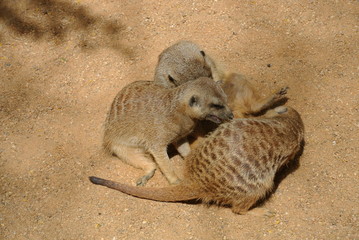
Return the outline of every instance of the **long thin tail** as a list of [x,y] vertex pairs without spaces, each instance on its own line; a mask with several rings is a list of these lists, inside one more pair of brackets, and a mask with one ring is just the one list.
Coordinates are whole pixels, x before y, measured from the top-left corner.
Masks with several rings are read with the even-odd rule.
[[179,185],[161,188],[151,187],[137,187],[119,183],[112,181],[92,176],[88,178],[93,184],[105,186],[109,188],[114,189],[133,196],[140,198],[166,202],[174,202],[198,199],[200,191],[190,186],[186,185]]

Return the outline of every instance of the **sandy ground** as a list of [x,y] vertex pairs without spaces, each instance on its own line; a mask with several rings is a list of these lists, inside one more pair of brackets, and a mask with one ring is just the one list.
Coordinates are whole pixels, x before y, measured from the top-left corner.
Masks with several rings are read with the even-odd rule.
[[[359,164],[358,160],[359,122],[359,2],[351,0],[302,1],[286,0],[273,1],[265,0],[172,1],[58,0],[2,0],[0,4],[0,141],[0,239],[96,239],[100,240],[139,239],[229,239],[233,240],[250,239],[359,239]],[[207,207],[199,204],[163,203],[137,199],[109,189],[93,185],[87,179],[90,174],[132,184],[142,173],[101,151],[102,126],[112,99],[121,88],[134,80],[152,80],[157,58],[162,49],[181,39],[194,40],[229,70],[245,74],[264,94],[283,86],[290,86],[288,105],[294,106],[301,114],[306,128],[306,144],[298,166],[287,173],[272,196],[262,206],[275,213],[270,216],[234,215],[229,208]],[[148,186],[167,186],[164,178],[158,171]],[[182,160],[176,155],[174,162],[181,167]]]

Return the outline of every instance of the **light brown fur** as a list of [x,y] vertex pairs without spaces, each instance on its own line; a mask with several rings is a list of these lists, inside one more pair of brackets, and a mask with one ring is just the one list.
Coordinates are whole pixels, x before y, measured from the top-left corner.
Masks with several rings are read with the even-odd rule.
[[221,74],[212,58],[196,44],[190,41],[179,41],[166,49],[159,55],[159,59],[155,71],[154,83],[169,88],[177,86],[200,77],[208,77],[217,81],[221,78]]
[[180,182],[170,164],[166,150],[168,144],[177,142],[187,136],[192,131],[197,121],[205,119],[218,122],[224,121],[234,117],[226,104],[226,97],[219,85],[210,79],[206,78],[201,78],[182,84],[181,86],[169,89],[157,85],[149,81],[138,81],[130,84],[123,88],[114,99],[105,124],[104,143],[104,147],[111,152],[127,163],[135,167],[143,169],[146,174],[137,181],[137,185],[144,185],[153,175],[156,169],[156,163],[169,182],[173,184]]
[[247,117],[252,116],[271,107],[275,103],[281,100],[286,93],[284,88],[266,97],[261,97],[249,81],[241,74],[230,72],[226,72],[198,45],[190,41],[182,40],[172,45],[161,52],[155,71],[155,75],[154,82],[159,85],[169,88],[177,86],[200,77],[210,77],[216,81],[220,80],[223,82],[222,87],[228,97],[228,102],[236,118]]
[[226,72],[198,45],[190,41],[181,40],[162,51],[159,57],[155,72],[154,82],[159,85],[169,88],[177,86],[200,77],[209,77],[217,81],[221,80],[223,82],[222,87],[228,97],[228,102],[236,118],[247,117],[252,116],[271,107],[276,102],[282,99],[286,92],[284,88],[264,98],[260,96],[250,82],[242,75],[238,73]]
[[251,83],[247,80],[245,76],[237,73],[229,73],[224,76],[222,87],[226,94],[228,98],[228,103],[233,112],[235,118],[252,117],[270,108],[275,104],[285,99],[286,90],[289,89],[286,87],[282,88],[269,95],[265,97],[260,96],[257,91]]
[[139,188],[94,177],[89,177],[93,183],[103,185],[137,197],[160,201],[181,201],[195,199],[200,199],[204,202],[214,202],[221,205],[231,205],[233,213],[243,214],[259,200],[265,196],[273,187],[275,175],[279,168],[293,159],[300,149],[304,136],[304,127],[300,116],[294,109],[281,106],[267,112],[265,116],[260,118],[236,119],[230,122],[221,124],[208,138],[185,159],[185,179],[179,186],[160,188]]
[[[194,43],[189,41],[179,41],[166,49],[160,54],[158,63],[155,72],[155,77],[154,82],[167,88],[177,86],[200,77],[211,77],[216,81],[221,80],[223,89],[228,97],[228,104],[233,113],[235,118],[252,117],[268,109],[285,98],[286,88],[282,88],[274,93],[262,98],[249,81],[241,74],[223,71],[218,65],[201,47]],[[176,146],[183,158],[190,153],[190,149],[196,147],[210,131],[214,130],[218,126],[210,122],[200,122],[191,136],[191,148],[186,145]]]
[[[200,77],[208,77],[217,82],[222,76],[222,72],[219,71],[216,64],[210,56],[198,45],[190,41],[182,40],[172,45],[160,53],[155,72],[154,84],[168,88],[176,87],[189,81],[192,81]],[[183,158],[190,153],[191,149],[187,138],[184,138],[173,144]]]
[[[234,118],[242,118],[258,116],[270,108],[277,104],[286,99],[285,95],[287,92],[287,87],[282,88],[271,94],[265,97],[261,97],[251,83],[247,80],[245,76],[237,73],[229,73],[224,75],[224,78],[221,85],[223,89],[227,96],[228,104],[234,115]],[[196,128],[190,137],[190,145],[191,149],[196,148],[203,141],[205,137],[218,126],[208,121],[201,121],[196,127]]]

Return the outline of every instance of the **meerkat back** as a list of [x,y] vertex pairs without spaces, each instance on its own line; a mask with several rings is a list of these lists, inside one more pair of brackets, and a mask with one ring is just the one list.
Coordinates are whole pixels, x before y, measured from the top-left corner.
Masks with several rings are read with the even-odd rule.
[[262,118],[235,119],[228,123],[224,123],[219,127],[197,148],[192,153],[186,160],[186,164],[185,179],[189,179],[195,185],[203,191],[200,198],[207,202],[215,202],[221,204],[231,204],[233,212],[243,214],[260,199],[264,197],[273,187],[275,175],[280,168],[289,161],[293,159],[300,149],[304,138],[304,126],[299,114],[292,108],[282,106],[268,111]]

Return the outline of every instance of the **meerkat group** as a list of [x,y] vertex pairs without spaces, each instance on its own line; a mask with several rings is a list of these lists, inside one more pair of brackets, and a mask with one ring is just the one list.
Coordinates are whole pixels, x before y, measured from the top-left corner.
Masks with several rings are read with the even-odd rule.
[[[180,41],[166,49],[160,54],[155,71],[154,81],[137,81],[123,88],[114,99],[105,124],[104,147],[128,164],[144,170],[146,174],[138,180],[136,184],[143,186],[153,175],[158,166],[170,184],[176,185],[162,188],[137,187],[95,177],[89,177],[92,183],[108,187],[136,197],[160,201],[183,201],[196,199],[221,205],[230,205],[234,213],[243,214],[273,189],[275,175],[282,166],[292,160],[301,149],[304,138],[304,127],[300,116],[295,109],[285,106],[274,107],[284,101],[287,88],[281,88],[265,98],[261,97],[247,79],[238,73],[227,73],[218,68],[214,60],[198,45],[189,41]],[[173,144],[184,158],[184,177],[181,181],[171,166],[166,150],[169,144]],[[189,134],[196,140],[190,146],[187,140]]]

